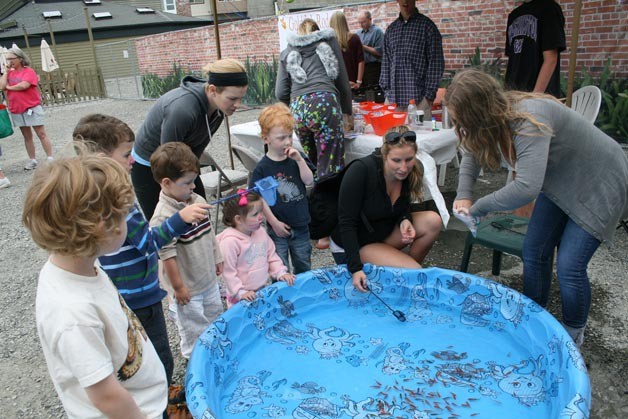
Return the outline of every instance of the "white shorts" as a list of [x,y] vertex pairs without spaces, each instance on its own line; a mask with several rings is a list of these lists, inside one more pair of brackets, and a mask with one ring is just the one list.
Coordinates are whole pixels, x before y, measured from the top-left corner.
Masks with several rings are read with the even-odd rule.
[[19,114],[14,114],[9,112],[14,126],[19,127],[44,126],[44,119],[45,115],[43,107],[41,105],[37,105],[37,106],[30,108],[23,113]]

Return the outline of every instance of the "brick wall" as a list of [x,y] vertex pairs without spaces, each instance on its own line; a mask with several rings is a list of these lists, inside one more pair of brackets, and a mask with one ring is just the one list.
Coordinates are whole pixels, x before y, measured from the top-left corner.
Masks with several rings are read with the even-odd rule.
[[[515,1],[501,0],[468,1],[428,0],[416,2],[420,11],[432,19],[441,30],[447,70],[459,69],[466,64],[475,47],[479,47],[484,60],[489,60],[503,55],[507,15],[514,7]],[[584,69],[591,73],[598,72],[604,65],[608,58],[612,58],[612,69],[619,75],[628,76],[628,6],[617,0],[583,1],[577,61],[577,71]],[[150,72],[165,76],[171,70],[174,62],[193,69],[199,69],[217,57],[212,27],[199,28],[143,37],[135,41],[141,74]],[[277,22],[275,16],[220,24],[220,39],[222,56],[244,60],[247,56],[253,60],[269,60],[278,55]],[[343,8],[351,28],[357,29],[357,12],[366,9],[370,10],[376,23],[383,29],[399,15],[396,0]],[[561,70],[567,74],[574,1],[560,0],[566,21],[568,49],[562,54]]]
[[191,9],[191,4],[189,0],[176,0],[176,10],[178,15],[187,16],[192,16]]

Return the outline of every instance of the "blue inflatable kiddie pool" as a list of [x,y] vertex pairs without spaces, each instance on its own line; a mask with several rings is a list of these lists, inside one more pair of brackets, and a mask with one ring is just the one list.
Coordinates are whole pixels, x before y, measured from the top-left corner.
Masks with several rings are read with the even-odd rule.
[[263,289],[254,303],[242,302],[219,317],[199,338],[189,363],[186,378],[186,392],[189,409],[195,418],[409,418],[588,418],[590,403],[590,384],[583,359],[563,327],[545,310],[519,293],[500,284],[471,275],[437,268],[414,270],[388,268],[365,265],[371,294],[354,290],[348,271],[340,265],[300,274],[293,288],[281,283]]

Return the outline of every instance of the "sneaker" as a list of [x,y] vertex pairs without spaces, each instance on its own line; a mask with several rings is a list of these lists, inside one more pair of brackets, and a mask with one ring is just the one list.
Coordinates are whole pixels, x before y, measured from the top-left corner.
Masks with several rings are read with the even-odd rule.
[[169,304],[168,308],[168,312],[167,315],[169,320],[176,324],[177,318],[176,304]]
[[37,160],[33,160],[35,159],[31,160],[24,166],[24,170],[28,170],[27,171],[35,169],[37,166]]
[[10,186],[11,184],[11,183],[7,177],[0,179],[0,189],[6,188]]
[[570,336],[574,341],[576,345],[576,347],[580,350],[583,345],[584,341],[584,339],[585,327],[578,328],[574,328],[563,324],[564,327],[567,331]]

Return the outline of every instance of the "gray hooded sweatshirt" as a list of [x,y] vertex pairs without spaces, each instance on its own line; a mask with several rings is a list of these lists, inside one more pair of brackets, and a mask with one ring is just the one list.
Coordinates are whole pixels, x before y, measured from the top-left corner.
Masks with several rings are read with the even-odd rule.
[[198,158],[210,142],[209,130],[213,134],[218,130],[224,118],[224,114],[220,110],[211,108],[204,90],[205,80],[191,76],[187,76],[182,79],[180,87],[174,89],[166,93],[158,99],[148,113],[143,123],[137,131],[134,147],[134,152],[144,160],[150,161],[150,157],[157,147],[168,142],[176,141],[185,142]]
[[293,35],[288,38],[288,47],[281,53],[276,86],[276,95],[277,99],[287,104],[293,99],[302,95],[320,92],[335,93],[342,108],[342,113],[351,115],[352,111],[351,103],[352,99],[350,85],[341,50],[332,29],[327,29],[304,35]]
[[[579,226],[600,241],[611,241],[619,220],[628,216],[628,160],[619,144],[572,110],[557,101],[545,99],[526,99],[518,104],[519,111],[529,114],[552,130],[553,134],[543,133],[528,121],[513,124],[517,178],[500,189],[477,200],[470,209],[472,215],[481,216],[493,211],[512,210],[533,200],[541,191]],[[459,181],[456,199],[472,199],[472,188],[481,168],[472,154],[465,153],[460,164]]]

